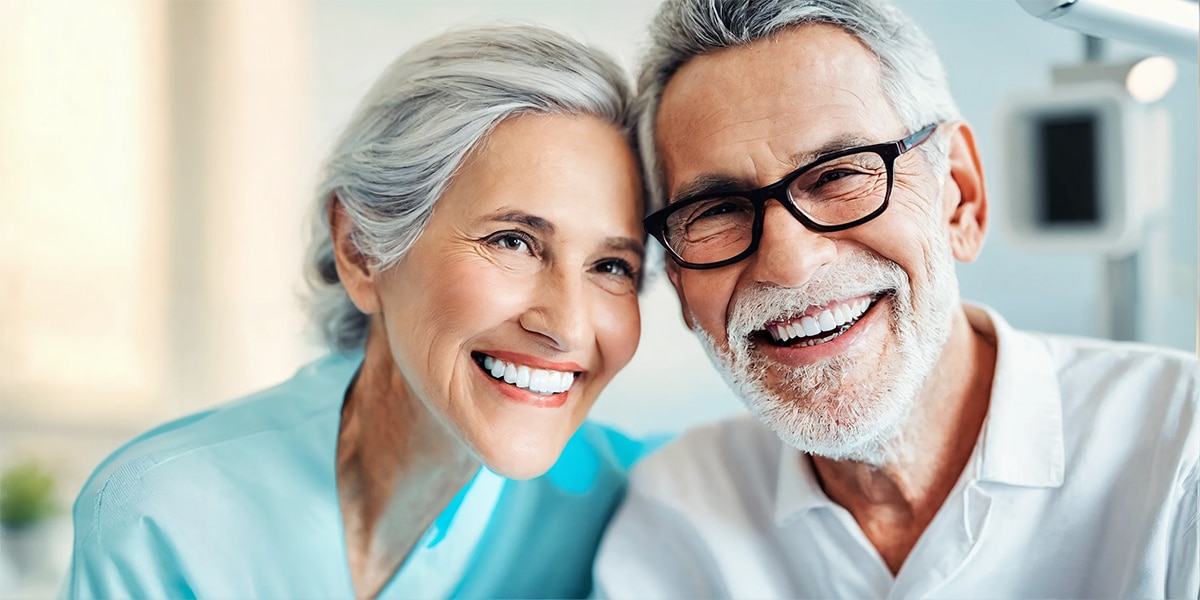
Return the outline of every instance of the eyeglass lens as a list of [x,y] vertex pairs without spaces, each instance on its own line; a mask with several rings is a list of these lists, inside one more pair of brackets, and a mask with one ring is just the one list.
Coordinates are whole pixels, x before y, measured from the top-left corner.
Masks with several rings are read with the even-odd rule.
[[[778,200],[792,202],[794,206],[816,223],[831,226],[849,223],[869,215],[885,202],[888,192],[888,168],[882,156],[874,152],[861,152],[831,159],[812,166],[793,179],[787,189],[787,197]],[[752,244],[754,224],[758,210],[765,210],[765,205],[756,206],[749,198],[731,195],[707,199],[686,205],[668,216],[665,225],[665,236],[668,246],[685,261],[699,264],[717,262],[731,258],[746,250]]]

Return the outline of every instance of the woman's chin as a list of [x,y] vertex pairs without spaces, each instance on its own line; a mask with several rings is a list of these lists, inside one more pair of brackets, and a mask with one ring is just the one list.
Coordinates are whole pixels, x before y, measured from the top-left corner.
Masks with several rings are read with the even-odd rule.
[[529,436],[528,440],[510,439],[497,440],[493,443],[486,443],[474,446],[481,461],[490,471],[508,479],[521,480],[536,478],[546,473],[557,461],[565,445],[565,439],[560,443],[551,440],[556,436],[547,434],[542,436]]

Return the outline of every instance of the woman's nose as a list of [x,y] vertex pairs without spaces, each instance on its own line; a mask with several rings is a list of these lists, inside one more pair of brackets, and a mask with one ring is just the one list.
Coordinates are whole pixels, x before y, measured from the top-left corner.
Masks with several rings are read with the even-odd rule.
[[758,248],[752,257],[751,274],[758,282],[793,288],[805,285],[820,268],[832,262],[836,256],[836,247],[834,241],[822,234],[809,230],[782,206],[777,202],[768,202],[764,209],[763,229]]
[[522,315],[519,321],[523,328],[542,337],[556,350],[569,351],[583,347],[588,344],[593,333],[592,322],[582,274],[549,270],[546,277],[541,278],[531,292],[530,306]]

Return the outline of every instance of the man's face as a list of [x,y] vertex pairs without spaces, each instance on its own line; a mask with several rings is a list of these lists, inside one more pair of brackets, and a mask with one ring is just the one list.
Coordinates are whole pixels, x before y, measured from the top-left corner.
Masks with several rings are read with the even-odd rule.
[[[889,208],[877,219],[846,231],[824,234],[809,231],[776,202],[768,202],[759,251],[739,263],[711,270],[668,269],[690,327],[700,335],[717,365],[748,406],[789,444],[817,455],[882,464],[923,383],[940,356],[957,302],[957,283],[946,228],[955,200],[943,196],[945,177],[931,171],[928,162],[916,150],[898,157]],[[667,85],[657,117],[657,139],[669,198],[699,189],[707,181],[732,180],[749,189],[769,185],[823,153],[850,147],[898,140],[910,134],[880,89],[878,60],[852,36],[833,26],[809,25],[745,46],[699,56],[683,66]],[[810,319],[823,330],[810,336],[804,329]]]

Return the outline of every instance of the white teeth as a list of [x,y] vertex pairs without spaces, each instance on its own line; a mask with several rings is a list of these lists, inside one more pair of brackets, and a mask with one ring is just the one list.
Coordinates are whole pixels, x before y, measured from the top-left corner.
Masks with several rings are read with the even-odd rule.
[[817,335],[822,330],[815,319],[809,316],[807,316],[800,320],[806,336],[810,336]]
[[527,389],[539,394],[556,394],[568,391],[572,386],[574,379],[574,373],[569,372],[535,369],[525,365],[519,365],[508,363],[490,356],[483,356],[482,365],[494,378],[499,379],[523,389]]
[[[834,302],[817,314],[806,316],[788,323],[775,324],[767,327],[768,332],[778,341],[787,341],[793,338],[817,336],[822,333],[836,330],[861,317],[871,307],[871,300],[867,298],[861,298],[853,302],[847,303]],[[815,345],[820,340],[806,340],[801,346]]]
[[817,320],[821,327],[822,331],[830,331],[836,328],[837,325],[832,314],[829,310],[825,310],[820,313]]
[[532,372],[529,387],[532,390],[536,392],[541,392],[549,389],[548,381],[549,379],[549,375],[548,371],[538,370]]

